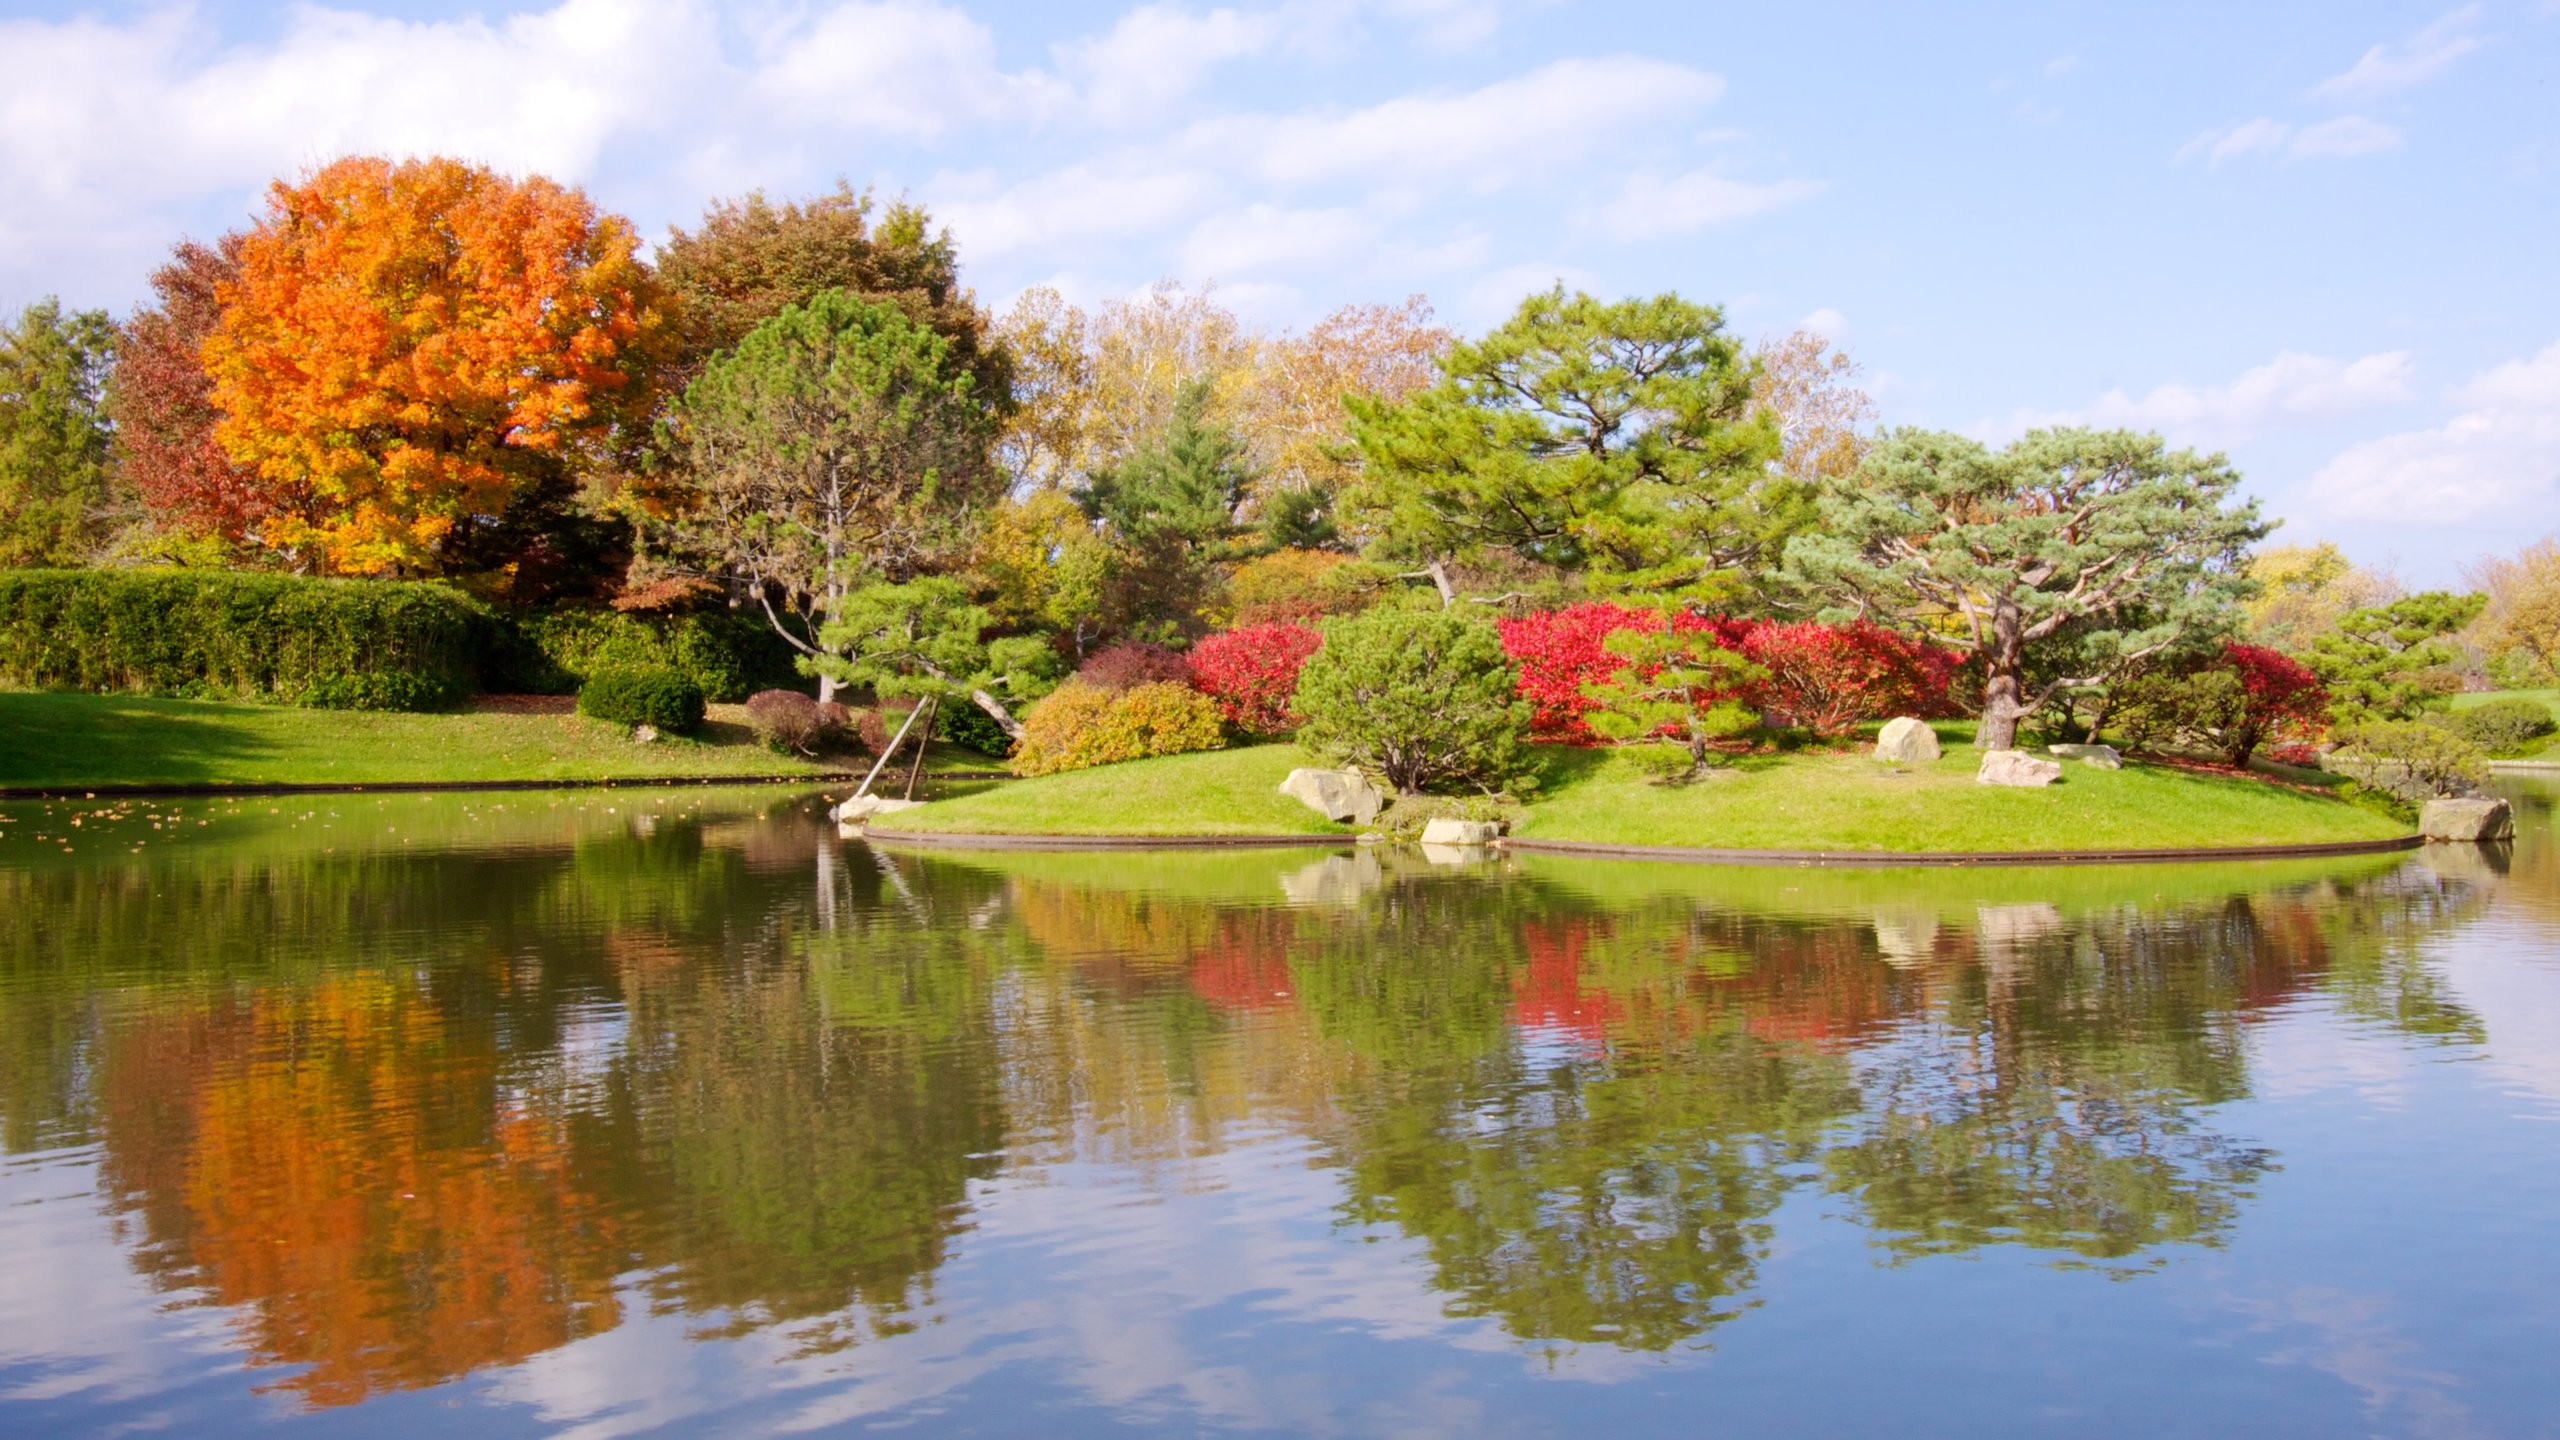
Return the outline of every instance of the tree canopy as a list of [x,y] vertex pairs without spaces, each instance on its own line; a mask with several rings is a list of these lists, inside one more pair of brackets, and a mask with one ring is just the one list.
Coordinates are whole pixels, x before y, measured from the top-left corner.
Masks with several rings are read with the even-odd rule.
[[2170,450],[2156,434],[2078,429],[2035,430],[1998,452],[1961,435],[1904,428],[1882,438],[1853,475],[1826,479],[1819,492],[1820,526],[1789,543],[1789,577],[1837,614],[1900,620],[1950,637],[1983,665],[1985,698],[1978,743],[1993,749],[2012,745],[2018,723],[2076,677],[2050,677],[2034,695],[2023,693],[2032,648],[2069,642],[2089,664],[2122,665],[2219,631],[2246,590],[2244,551],[2269,531],[2252,501],[2232,502],[2240,476],[2222,456]]
[[29,304],[14,321],[0,326],[0,565],[76,565],[105,537],[104,513],[110,497],[105,389],[117,339],[114,325],[102,311],[65,311],[56,299]]

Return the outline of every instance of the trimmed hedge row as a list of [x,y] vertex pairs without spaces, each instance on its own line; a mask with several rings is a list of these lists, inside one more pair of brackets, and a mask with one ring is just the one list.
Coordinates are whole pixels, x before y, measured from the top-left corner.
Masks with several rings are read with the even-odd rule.
[[688,675],[668,668],[601,669],[587,679],[579,694],[577,708],[582,715],[630,726],[648,725],[668,734],[689,734],[700,727],[706,710],[703,689]]
[[252,699],[327,708],[424,710],[453,705],[472,693],[573,693],[592,675],[612,670],[668,669],[684,674],[713,701],[737,701],[759,689],[799,684],[794,653],[760,618],[721,613],[639,617],[606,610],[568,610],[511,617],[445,585],[408,581],[319,579],[267,573],[177,570],[0,570],[0,682],[38,688]]
[[314,579],[268,574],[201,571],[0,570],[0,679],[29,687],[200,696],[239,696],[326,708],[424,710],[453,704],[476,689],[481,661],[494,650],[504,623],[481,603],[444,586],[410,582]]

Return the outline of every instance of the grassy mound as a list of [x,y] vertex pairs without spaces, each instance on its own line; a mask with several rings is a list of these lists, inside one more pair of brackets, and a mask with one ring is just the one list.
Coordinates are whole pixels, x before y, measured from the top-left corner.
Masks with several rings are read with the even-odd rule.
[[2265,782],[2134,762],[2115,772],[2067,762],[2062,783],[2038,791],[1976,784],[1977,751],[1957,743],[1933,766],[1881,766],[1861,753],[1747,757],[1722,774],[1681,786],[1657,785],[1624,755],[1608,751],[1566,752],[1555,757],[1548,782],[1517,831],[1521,838],[1654,846],[1921,853],[2118,850],[2326,843],[2382,839],[2407,832],[2405,826],[2342,801]]
[[1349,835],[1349,828],[1324,819],[1276,788],[1292,768],[1319,763],[1294,745],[1266,745],[1146,759],[999,784],[901,813],[882,822],[883,831],[948,834],[1024,834],[1083,836],[1244,836]]
[[[455,783],[501,781],[580,781],[816,775],[858,767],[854,757],[828,757],[823,763],[777,754],[763,747],[743,723],[743,707],[718,705],[697,735],[635,746],[626,728],[569,713],[409,713],[317,710],[246,704],[46,692],[0,692],[0,786]],[[937,744],[929,769],[986,768],[999,762]]]
[[[1660,786],[1620,752],[1556,749],[1517,833],[1522,838],[1652,846],[1919,853],[2121,850],[2329,843],[2386,839],[2406,832],[2403,825],[2339,800],[2261,780],[2137,763],[2115,772],[2070,763],[2062,783],[2040,791],[1975,784],[1976,752],[1958,743],[1935,766],[1887,767],[1856,753],[1746,757],[1724,775],[1679,786]],[[1263,836],[1347,834],[1275,790],[1290,767],[1316,763],[1294,745],[1272,745],[1146,760],[994,786],[897,815],[880,828],[898,832],[1080,836]]]

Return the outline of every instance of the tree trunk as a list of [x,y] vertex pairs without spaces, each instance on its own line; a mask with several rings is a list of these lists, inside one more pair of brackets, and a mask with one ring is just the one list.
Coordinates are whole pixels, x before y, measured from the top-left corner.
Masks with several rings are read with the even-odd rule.
[[821,675],[818,679],[818,703],[824,705],[833,702],[840,687],[836,679],[830,676]]
[[1018,742],[1023,738],[1024,728],[1003,703],[983,688],[971,691],[971,699],[979,708],[998,724],[1008,737]]
[[1980,748],[1994,750],[2015,748],[2018,721],[2030,711],[2021,698],[2024,642],[2021,617],[2004,605],[1993,615],[1991,643],[1986,652],[1986,693],[1975,744]]

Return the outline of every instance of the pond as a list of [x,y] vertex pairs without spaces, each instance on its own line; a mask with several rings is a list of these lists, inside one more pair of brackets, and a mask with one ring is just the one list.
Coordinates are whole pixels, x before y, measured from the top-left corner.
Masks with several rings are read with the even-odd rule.
[[1518,1435],[1878,1432],[2550,1435],[2560,1418],[2560,848],[2549,790],[2523,789],[2516,845],[2335,861],[1988,871],[1731,869],[1534,857],[1441,864],[1414,852],[982,853],[874,848],[837,838],[816,795],[739,790],[62,802],[0,809],[0,1432],[369,1435],[1184,1432]]

